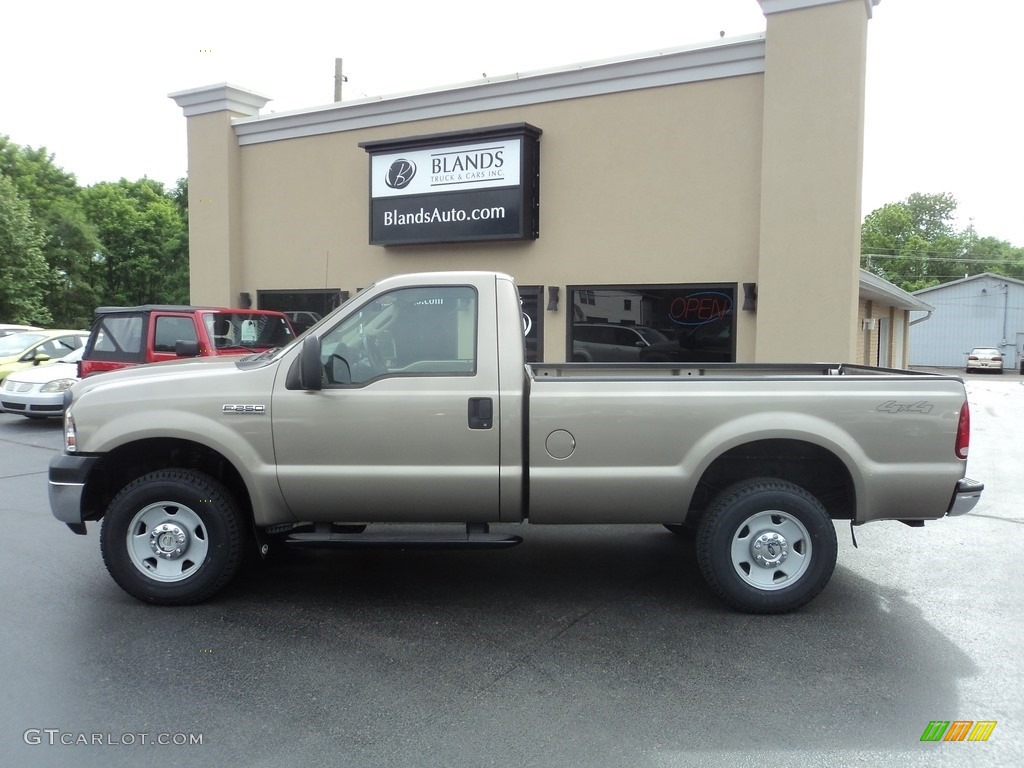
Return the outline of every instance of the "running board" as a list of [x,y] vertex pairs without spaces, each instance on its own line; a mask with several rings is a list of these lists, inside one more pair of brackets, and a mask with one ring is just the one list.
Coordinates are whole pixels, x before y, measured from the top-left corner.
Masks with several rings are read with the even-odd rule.
[[284,545],[307,548],[429,550],[452,549],[502,549],[514,546],[522,542],[520,536],[488,533],[486,525],[471,524],[465,533],[444,532],[372,533],[349,533],[330,531],[295,532],[286,536],[283,541]]

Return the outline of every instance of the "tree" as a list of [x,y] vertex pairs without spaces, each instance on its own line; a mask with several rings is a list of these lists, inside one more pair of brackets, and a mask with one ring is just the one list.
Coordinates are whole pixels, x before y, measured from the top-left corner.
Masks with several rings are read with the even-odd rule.
[[49,268],[45,284],[45,304],[56,323],[68,327],[87,327],[96,306],[104,304],[185,303],[188,297],[187,180],[179,180],[173,190],[166,192],[161,184],[149,179],[102,183],[83,189],[72,175],[58,166],[45,148],[23,147],[0,135],[0,175],[7,178],[21,201],[27,204],[41,242],[37,243]]
[[43,148],[36,149],[19,146],[0,135],[0,174],[10,179],[21,198],[27,202],[42,234],[41,250],[49,268],[45,301],[55,324],[65,327],[87,327],[105,289],[102,272],[97,269],[94,261],[99,245],[92,226],[86,218],[81,205],[81,190],[74,176],[55,165],[53,156]]
[[1010,276],[1024,275],[1024,250],[993,238],[979,238],[972,225],[959,232],[953,225],[958,201],[949,193],[932,194],[914,193],[905,200],[888,204],[870,213],[862,223],[861,266],[908,291],[913,291],[973,274],[989,271]]
[[104,271],[109,303],[133,305],[151,302],[185,303],[188,299],[188,232],[178,205],[159,182],[144,178],[138,181],[101,182],[84,190],[83,201],[85,212],[94,227],[100,242],[98,263]]
[[30,324],[49,324],[53,319],[44,304],[45,293],[50,271],[42,252],[43,236],[38,225],[32,217],[29,203],[19,197],[13,182],[0,174],[0,274],[4,275],[0,283],[0,316],[6,322]]

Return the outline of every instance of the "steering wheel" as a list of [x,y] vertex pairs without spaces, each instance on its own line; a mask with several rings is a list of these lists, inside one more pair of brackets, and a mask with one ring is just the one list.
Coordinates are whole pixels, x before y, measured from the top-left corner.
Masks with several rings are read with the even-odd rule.
[[383,373],[386,371],[386,367],[377,347],[376,338],[372,336],[364,336],[362,340],[362,346],[367,360],[373,369],[375,374]]

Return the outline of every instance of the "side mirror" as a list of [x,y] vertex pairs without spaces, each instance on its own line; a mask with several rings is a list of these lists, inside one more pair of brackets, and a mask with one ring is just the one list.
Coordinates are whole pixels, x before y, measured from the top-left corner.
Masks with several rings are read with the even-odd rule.
[[328,370],[328,382],[335,384],[351,384],[351,369],[347,360],[339,355],[333,353],[328,360],[326,365]]
[[308,391],[322,390],[323,368],[321,361],[321,351],[320,340],[314,335],[308,335],[302,342],[299,364],[299,379],[301,387]]
[[199,355],[199,345],[198,341],[192,340],[177,340],[175,343],[175,354],[179,357],[194,357]]
[[38,365],[45,362],[49,361],[51,358],[49,354],[38,352],[32,356],[33,365]]

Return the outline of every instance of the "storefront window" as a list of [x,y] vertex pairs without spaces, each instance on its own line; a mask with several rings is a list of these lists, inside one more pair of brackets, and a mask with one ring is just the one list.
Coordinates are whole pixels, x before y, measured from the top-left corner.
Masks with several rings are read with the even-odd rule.
[[538,286],[519,286],[519,291],[522,308],[525,339],[526,363],[543,362],[543,317],[541,301],[542,301],[543,288]]
[[568,287],[572,302],[572,316],[568,334],[568,359],[577,362],[733,362],[735,358],[735,284],[712,284],[706,285],[650,286],[604,286]]
[[328,314],[347,298],[347,293],[337,289],[310,289],[306,290],[262,290],[257,293],[258,308],[283,312],[288,318],[295,332],[300,334]]

